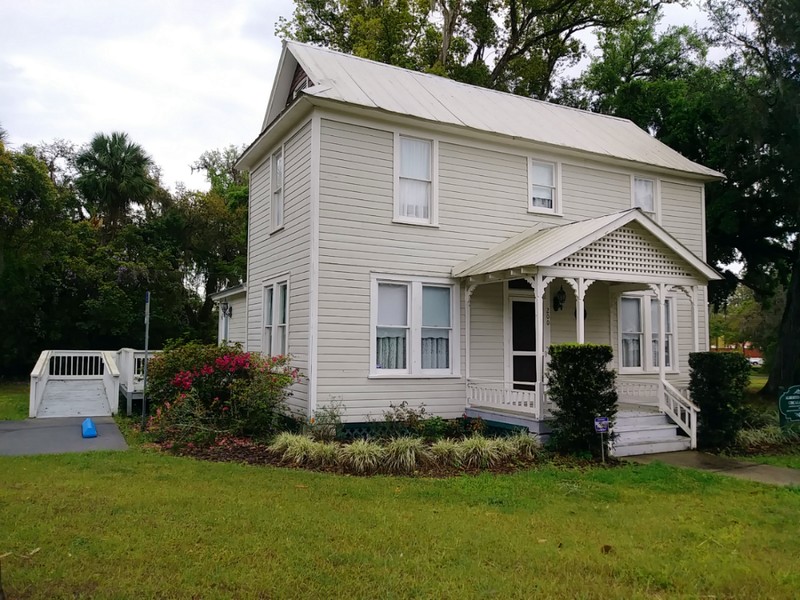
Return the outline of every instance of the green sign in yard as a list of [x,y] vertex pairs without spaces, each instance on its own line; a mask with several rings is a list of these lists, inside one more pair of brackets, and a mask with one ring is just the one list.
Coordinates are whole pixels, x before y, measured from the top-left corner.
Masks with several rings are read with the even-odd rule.
[[800,423],[800,385],[796,385],[791,387],[779,397],[779,408],[781,425],[786,425],[794,423]]

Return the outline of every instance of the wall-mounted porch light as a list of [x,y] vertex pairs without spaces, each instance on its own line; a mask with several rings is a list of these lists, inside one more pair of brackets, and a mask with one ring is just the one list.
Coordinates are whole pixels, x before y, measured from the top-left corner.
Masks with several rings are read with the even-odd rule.
[[557,312],[563,310],[566,299],[566,293],[561,285],[559,291],[554,294],[553,299],[553,310]]

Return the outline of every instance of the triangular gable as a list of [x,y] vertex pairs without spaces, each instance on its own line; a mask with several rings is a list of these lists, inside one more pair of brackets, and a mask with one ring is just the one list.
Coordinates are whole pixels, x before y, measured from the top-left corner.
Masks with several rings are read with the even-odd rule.
[[298,61],[286,42],[284,42],[278,68],[273,85],[266,113],[262,126],[262,131],[280,115],[292,102],[300,92],[315,84],[306,68]]
[[631,273],[635,271],[642,274],[699,278],[709,280],[721,278],[717,272],[679,242],[665,230],[637,209],[631,209],[626,211],[546,229],[530,229],[454,267],[452,273],[456,278],[530,267],[559,267],[598,272]]
[[651,275],[664,277],[698,278],[699,272],[659,239],[634,221],[617,229],[566,257],[553,265],[556,268],[605,273],[626,273],[647,276]]

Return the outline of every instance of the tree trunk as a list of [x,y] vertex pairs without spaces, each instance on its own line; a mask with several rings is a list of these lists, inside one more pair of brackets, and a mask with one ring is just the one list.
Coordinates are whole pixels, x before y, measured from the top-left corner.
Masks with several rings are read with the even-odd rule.
[[763,392],[776,396],[782,392],[782,388],[787,388],[794,384],[800,384],[800,333],[800,242],[796,242],[794,251],[795,257],[790,280],[787,291],[786,303],[781,321],[777,348],[768,380]]
[[438,60],[442,67],[446,67],[449,53],[449,49],[454,33],[455,26],[461,10],[461,0],[456,0],[452,2],[452,6],[448,8],[448,0],[440,0],[440,6],[443,18],[442,35],[442,42],[439,55]]

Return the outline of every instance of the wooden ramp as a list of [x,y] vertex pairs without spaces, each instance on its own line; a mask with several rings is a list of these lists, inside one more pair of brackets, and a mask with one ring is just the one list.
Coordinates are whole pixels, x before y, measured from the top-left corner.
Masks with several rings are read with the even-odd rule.
[[95,379],[79,380],[56,380],[50,379],[46,384],[41,402],[36,415],[37,418],[57,417],[87,417],[108,416],[112,414],[103,381]]

